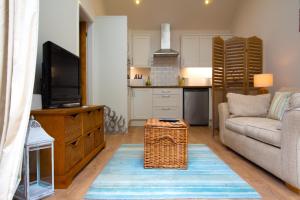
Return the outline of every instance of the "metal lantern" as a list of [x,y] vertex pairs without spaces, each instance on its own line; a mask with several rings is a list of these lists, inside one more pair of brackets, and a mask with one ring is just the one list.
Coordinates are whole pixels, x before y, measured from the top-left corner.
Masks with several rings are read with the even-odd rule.
[[19,186],[16,192],[15,197],[16,199],[29,200],[33,200],[40,199],[53,194],[54,192],[54,139],[48,135],[38,122],[33,119],[33,116],[29,122],[28,132],[24,148],[23,164],[22,169],[22,178]]

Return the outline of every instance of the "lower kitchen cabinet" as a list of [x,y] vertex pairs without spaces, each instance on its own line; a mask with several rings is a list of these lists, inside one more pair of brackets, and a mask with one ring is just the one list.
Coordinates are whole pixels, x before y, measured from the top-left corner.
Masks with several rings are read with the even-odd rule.
[[152,98],[153,102],[153,106],[152,110],[154,119],[155,118],[177,118],[181,119],[182,117],[182,89],[180,88],[154,88]]
[[131,108],[131,119],[140,120],[144,120],[152,117],[152,89],[148,88],[134,88],[132,89]]
[[159,118],[182,118],[182,92],[182,88],[132,88],[131,103],[131,121],[138,120],[145,120],[152,117]]

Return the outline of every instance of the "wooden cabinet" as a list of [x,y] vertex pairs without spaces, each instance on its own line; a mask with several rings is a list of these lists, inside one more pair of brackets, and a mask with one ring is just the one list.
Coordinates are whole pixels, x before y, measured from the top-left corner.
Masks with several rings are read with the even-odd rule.
[[143,119],[141,120],[147,119],[152,117],[152,89],[144,88],[146,89],[133,89],[132,92],[132,107],[131,105],[132,111],[132,119],[136,119],[138,120]]
[[212,67],[212,37],[210,36],[187,35],[183,35],[181,39],[181,53],[182,63],[181,63],[183,67]]
[[31,113],[49,135],[55,138],[54,147],[54,156],[55,188],[67,188],[71,183],[76,174],[92,159],[96,156],[97,153],[105,147],[104,132],[103,106],[89,106],[85,107],[72,108],[58,109],[53,109],[33,110]]
[[150,67],[151,63],[151,36],[146,34],[142,34],[144,35],[133,35],[132,44],[132,64],[133,66],[144,67]]

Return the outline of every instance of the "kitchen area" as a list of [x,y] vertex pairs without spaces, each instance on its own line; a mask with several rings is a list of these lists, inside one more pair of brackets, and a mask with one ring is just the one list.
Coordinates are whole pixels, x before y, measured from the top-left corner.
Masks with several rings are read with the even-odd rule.
[[161,24],[161,31],[137,31],[129,30],[128,37],[128,114],[130,126],[143,126],[146,119],[150,118],[171,119],[178,119],[183,118],[191,125],[209,126],[212,118],[211,93],[212,61],[212,38],[218,35],[227,38],[232,36],[228,33],[205,33],[194,31],[171,31],[171,24]]

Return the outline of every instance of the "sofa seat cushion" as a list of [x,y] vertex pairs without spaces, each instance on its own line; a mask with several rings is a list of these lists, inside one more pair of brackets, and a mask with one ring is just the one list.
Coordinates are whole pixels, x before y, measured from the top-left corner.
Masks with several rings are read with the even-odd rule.
[[245,130],[247,125],[249,121],[253,120],[253,117],[233,117],[228,119],[227,119],[225,123],[226,128],[227,128],[235,132],[240,134],[245,135]]
[[281,130],[280,132],[281,123],[280,121],[267,118],[255,117],[238,117],[236,118],[230,118],[226,120],[225,124],[226,128],[239,134],[244,135],[257,140],[274,146],[279,147],[281,146]]
[[281,146],[281,133],[280,126],[281,128],[281,123],[279,120],[275,120],[266,118],[264,118],[254,123],[248,123],[245,129],[245,133],[244,134],[249,137],[257,140],[274,146],[280,148]]

